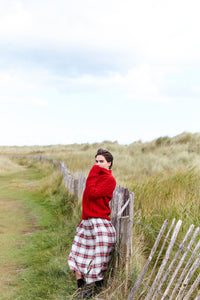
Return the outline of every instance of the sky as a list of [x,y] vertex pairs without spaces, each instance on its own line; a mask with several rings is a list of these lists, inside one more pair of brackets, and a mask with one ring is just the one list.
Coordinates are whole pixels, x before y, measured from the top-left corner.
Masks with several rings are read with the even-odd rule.
[[40,145],[102,142],[106,140],[127,144],[140,140],[144,142],[153,140],[161,136],[175,136],[183,132],[200,133],[200,39],[199,35],[200,21],[199,15],[200,7],[200,0],[103,0],[99,1],[93,0],[0,0],[0,145]]

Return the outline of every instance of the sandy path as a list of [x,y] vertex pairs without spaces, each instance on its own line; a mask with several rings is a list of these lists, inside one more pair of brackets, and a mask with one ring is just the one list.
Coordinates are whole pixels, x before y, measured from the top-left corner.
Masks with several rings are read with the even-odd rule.
[[22,241],[25,233],[31,230],[30,217],[25,209],[19,201],[14,200],[0,199],[0,291],[1,299],[13,299],[12,295],[17,287],[16,284],[16,278],[17,274],[20,270],[19,266],[20,260],[20,253],[23,246]]

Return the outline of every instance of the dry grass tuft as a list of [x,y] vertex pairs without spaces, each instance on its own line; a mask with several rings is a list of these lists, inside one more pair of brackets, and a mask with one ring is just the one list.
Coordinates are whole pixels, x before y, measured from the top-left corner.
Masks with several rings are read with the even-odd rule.
[[20,166],[16,163],[12,161],[12,160],[5,156],[0,156],[0,174],[2,175],[6,175],[17,172],[25,170],[24,169],[22,166]]

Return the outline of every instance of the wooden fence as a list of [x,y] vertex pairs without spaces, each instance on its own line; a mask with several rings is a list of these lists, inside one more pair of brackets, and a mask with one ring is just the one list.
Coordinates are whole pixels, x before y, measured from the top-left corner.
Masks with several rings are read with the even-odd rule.
[[[199,226],[195,230],[195,225],[191,225],[187,233],[179,245],[176,240],[181,227],[182,221],[180,220],[175,224],[175,218],[165,236],[164,234],[168,224],[168,220],[165,220],[145,265],[141,273],[136,280],[127,300],[167,300],[200,300],[200,294],[199,290],[200,280],[200,274],[199,270],[200,264],[200,240],[197,240],[199,232]],[[129,258],[132,253],[132,238],[133,220],[133,210],[134,194],[127,189],[121,186],[116,186],[113,197],[110,203],[112,212],[111,220],[116,229],[117,235],[117,241],[119,252],[125,254],[127,265],[128,267]],[[63,176],[63,180],[66,188],[78,201],[81,201],[86,181],[86,176],[80,173],[76,175],[70,173],[63,162],[57,162],[53,159],[46,158],[39,155],[28,157],[40,159],[42,161],[47,161],[52,163],[54,167],[58,168]],[[167,246],[167,241],[170,244]],[[138,224],[146,226],[145,224]],[[142,284],[144,287],[142,291]]]
[[[177,237],[182,225],[182,221],[180,219],[175,225],[175,219],[174,219],[166,235],[164,233],[167,227],[168,220],[165,220],[152,249],[148,259],[140,275],[137,279],[131,291],[127,300],[131,300],[135,299],[139,300],[143,299],[148,300],[166,299],[171,300],[200,300],[200,295],[199,291],[200,285],[200,274],[199,270],[200,266],[200,255],[199,251],[200,247],[200,240],[197,239],[199,232],[199,226],[195,230],[195,225],[191,225],[181,243],[179,245],[176,241]],[[156,256],[156,260],[154,261],[154,265],[149,266],[153,260],[154,256]],[[148,268],[151,270],[147,276]],[[145,288],[141,291],[142,284]],[[167,248],[167,242],[169,243]]]

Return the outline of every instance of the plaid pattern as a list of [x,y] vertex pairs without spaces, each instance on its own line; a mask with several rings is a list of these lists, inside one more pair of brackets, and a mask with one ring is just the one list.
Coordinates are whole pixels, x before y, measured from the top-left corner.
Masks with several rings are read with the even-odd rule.
[[92,219],[82,220],[77,229],[75,237],[73,242],[71,251],[68,258],[68,262],[70,269],[78,272],[85,279],[87,284],[90,284],[96,281],[102,280],[104,277],[104,273],[108,266],[110,260],[111,254],[116,242],[116,233],[114,228],[112,224],[109,220],[105,219],[97,218],[90,218]]

